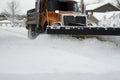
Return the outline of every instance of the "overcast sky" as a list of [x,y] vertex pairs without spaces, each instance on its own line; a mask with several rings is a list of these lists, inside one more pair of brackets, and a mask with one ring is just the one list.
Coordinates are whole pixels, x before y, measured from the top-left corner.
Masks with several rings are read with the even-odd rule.
[[[24,13],[25,14],[27,10],[33,8],[35,3],[35,0],[14,0],[18,2],[19,2],[21,13]],[[4,11],[5,7],[6,9],[6,4],[11,1],[13,0],[0,0],[0,12]]]
[[[22,15],[24,13],[25,14],[27,10],[28,10],[34,7],[35,1],[37,0],[17,0],[15,1],[19,2],[20,7]],[[7,2],[13,1],[11,0],[0,0],[0,12],[4,11],[4,10],[6,7]],[[85,0],[85,2],[90,3],[97,1],[98,0]],[[102,0],[105,1],[111,1],[109,0]],[[80,0],[78,0],[78,1],[79,1]]]

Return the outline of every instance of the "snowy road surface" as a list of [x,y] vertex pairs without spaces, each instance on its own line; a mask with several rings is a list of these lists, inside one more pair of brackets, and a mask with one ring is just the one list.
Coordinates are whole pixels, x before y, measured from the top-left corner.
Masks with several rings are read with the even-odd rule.
[[41,34],[37,39],[33,40],[31,40],[27,39],[27,30],[23,28],[22,28],[1,27],[0,28],[0,80],[120,80],[120,47],[115,44],[114,42],[108,41],[101,41],[95,38],[81,39],[76,39],[69,36],[64,36],[58,35],[60,36],[53,35],[55,36],[45,34]]

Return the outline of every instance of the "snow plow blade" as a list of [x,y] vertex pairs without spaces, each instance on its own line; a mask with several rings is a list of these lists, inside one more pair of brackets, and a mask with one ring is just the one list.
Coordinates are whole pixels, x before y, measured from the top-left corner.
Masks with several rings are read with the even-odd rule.
[[86,27],[76,28],[72,28],[68,29],[64,27],[59,28],[61,29],[52,28],[48,27],[47,30],[47,34],[71,34],[75,35],[73,34],[78,35],[112,35],[116,36],[120,35],[120,28],[114,28],[108,27],[110,28],[96,27]]

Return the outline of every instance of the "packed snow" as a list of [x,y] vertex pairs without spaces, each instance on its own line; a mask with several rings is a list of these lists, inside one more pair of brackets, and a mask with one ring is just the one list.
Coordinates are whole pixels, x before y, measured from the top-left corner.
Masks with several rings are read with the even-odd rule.
[[54,35],[40,34],[35,40],[31,40],[27,38],[27,31],[25,28],[21,27],[0,27],[0,80],[120,80],[120,63],[119,65],[120,59],[120,45],[119,47],[120,41],[120,37],[115,37],[114,39],[111,37],[104,39],[101,36],[99,39],[94,37],[95,38],[88,38],[84,39],[80,38],[78,39],[71,36],[65,35]]

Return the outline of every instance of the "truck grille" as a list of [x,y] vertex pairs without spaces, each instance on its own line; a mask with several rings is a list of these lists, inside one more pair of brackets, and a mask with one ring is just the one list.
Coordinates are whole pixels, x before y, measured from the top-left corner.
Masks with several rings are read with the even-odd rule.
[[74,16],[76,17],[72,16],[63,16],[63,21],[65,26],[86,26],[86,17],[84,16]]

